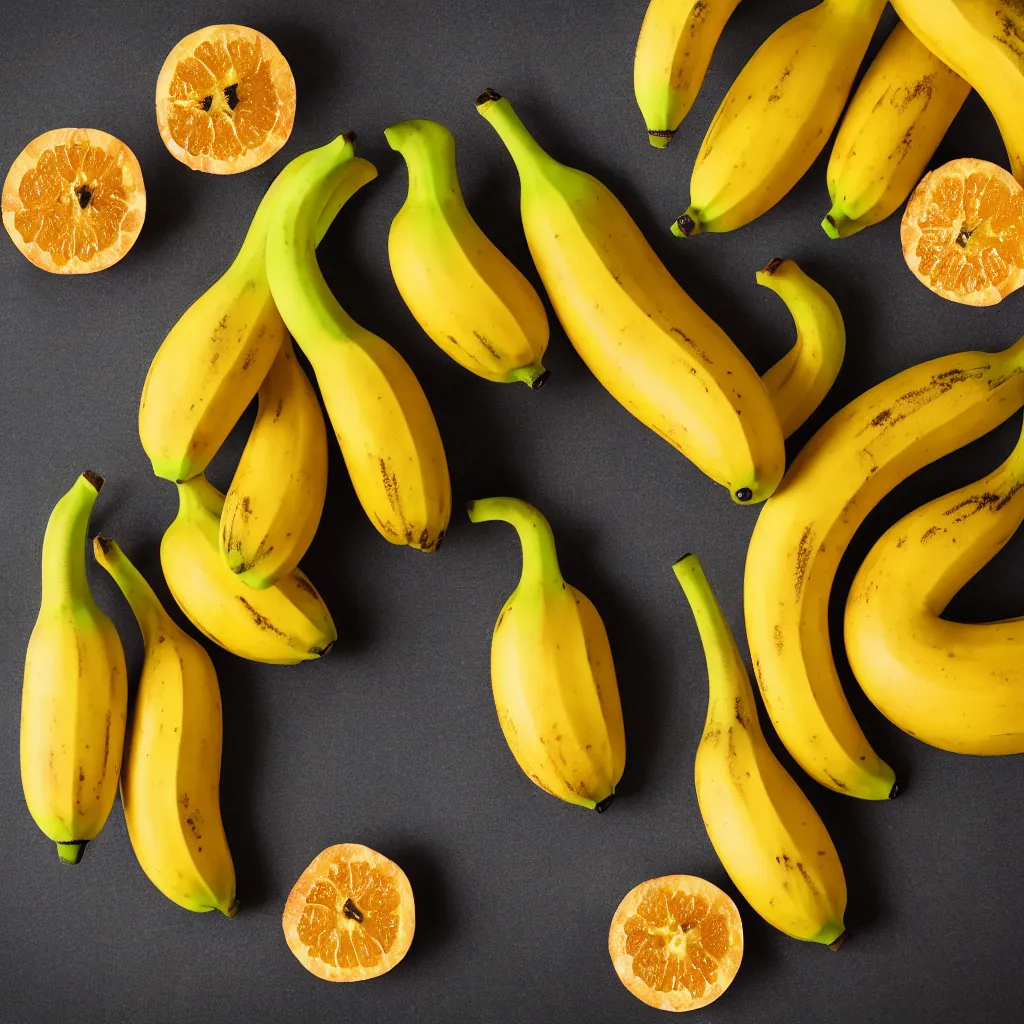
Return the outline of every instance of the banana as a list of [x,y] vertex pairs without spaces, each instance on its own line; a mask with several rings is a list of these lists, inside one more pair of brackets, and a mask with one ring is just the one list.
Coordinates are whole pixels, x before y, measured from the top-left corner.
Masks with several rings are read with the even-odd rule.
[[677,284],[621,204],[609,190],[590,175],[555,162],[531,137],[506,99],[489,90],[477,100],[478,111],[494,127],[514,159],[520,176],[522,216],[530,251],[560,321],[574,347],[603,386],[634,416],[680,451],[713,480],[726,487],[737,503],[762,502],[781,480],[785,459],[782,431],[768,392],[748,361],[725,334]]
[[970,91],[970,86],[930,51],[902,23],[898,23],[865,74],[844,115],[828,164],[827,179],[832,206],[821,226],[832,239],[845,237],[889,217],[902,205],[916,185]]
[[143,871],[163,894],[183,908],[200,913],[216,909],[230,917],[236,913],[235,874],[221,819],[219,796],[222,742],[222,710],[216,671],[205,649],[175,625],[149,585],[113,540],[100,536],[94,539],[94,554],[98,563],[111,575],[129,603],[141,629],[144,645],[144,657],[127,744],[121,783],[121,795],[130,842]]
[[835,382],[845,355],[846,339],[844,321],[835,301],[827,290],[804,273],[793,260],[774,258],[756,276],[757,283],[773,291],[784,301],[792,316],[797,330],[797,339],[793,346],[762,378],[778,415],[784,437],[790,437],[818,407]]
[[390,146],[402,155],[409,168],[409,196],[391,224],[388,242],[391,269],[401,296],[426,334],[456,362],[484,379],[497,382],[522,381],[537,390],[550,376],[541,363],[549,340],[549,326],[542,302],[531,284],[482,232],[467,210],[456,173],[454,140],[448,128],[434,121],[409,119],[384,130]]
[[121,764],[127,709],[127,686],[124,651],[114,625],[93,600],[86,577],[85,548],[90,513],[104,482],[101,477],[86,471],[57,503],[48,521],[42,546],[42,604],[28,643],[22,695],[20,749],[22,783],[29,812],[43,833],[56,843],[61,862],[76,864],[81,860],[86,844],[100,832],[114,804]]
[[884,799],[897,794],[893,772],[872,750],[847,704],[829,644],[828,607],[833,578],[847,546],[866,516],[889,491],[918,469],[991,430],[1024,404],[1024,338],[1008,349],[998,353],[962,352],[916,365],[871,388],[829,419],[805,446],[772,499],[761,510],[748,550],[745,572],[745,614],[750,651],[766,708],[784,745],[808,775],[837,792],[866,799]]
[[[308,163],[309,154],[302,154],[284,168],[260,203],[238,255],[224,275],[185,312],[161,344],[148,370],[139,411],[139,434],[156,476],[178,482],[203,472],[254,397],[288,335],[272,299],[265,271],[267,230],[272,209],[283,187]],[[344,197],[327,193],[315,234],[319,241],[338,212]]]
[[191,622],[211,640],[241,658],[273,664],[293,664],[325,655],[338,637],[327,607],[306,575],[297,568],[263,591],[250,588],[224,565],[220,551],[220,525],[225,497],[201,475],[178,484],[179,508],[177,516],[162,537],[160,552],[162,568],[170,593]]
[[666,147],[691,107],[701,87],[713,53],[724,27],[740,0],[650,0],[641,28],[634,60],[634,90],[637,102],[646,124],[651,145],[660,148]]
[[610,805],[625,765],[625,736],[613,661],[605,627],[590,599],[562,580],[551,528],[539,511],[519,499],[491,498],[468,503],[468,514],[473,523],[501,520],[514,526],[521,541],[523,560],[521,579],[498,616],[492,640],[491,671],[493,693],[501,730],[519,766],[543,790],[566,801],[602,812]]
[[273,297],[291,333],[311,363],[359,501],[377,530],[390,542],[432,552],[440,544],[450,519],[451,489],[444,448],[429,402],[411,368],[393,347],[352,320],[332,295],[316,263],[314,230],[320,207],[319,192],[334,179],[349,196],[377,175],[373,165],[354,156],[354,135],[348,133],[314,152],[307,166],[286,185],[275,205],[267,244],[267,271]]
[[838,947],[845,939],[846,882],[840,859],[826,828],[806,796],[771,751],[762,732],[750,680],[728,624],[696,557],[689,553],[672,566],[694,615],[707,660],[709,699],[704,731],[695,756],[695,783],[699,807],[712,845],[733,882],[755,911],[770,924],[791,937]]
[[1015,0],[893,0],[893,6],[902,21],[925,46],[977,91],[991,111],[1001,132],[1014,176],[1024,184],[1024,119],[1020,116],[1024,105],[1024,5]]
[[1024,434],[1009,457],[997,470],[980,480],[926,504],[897,522],[874,546],[858,572],[846,604],[845,625],[846,648],[853,673],[873,704],[895,725],[926,743],[954,752],[970,754],[1024,753],[1024,620],[1019,618],[997,623],[965,624],[941,618],[946,606],[959,589],[1000,551],[1024,520]]
[[825,0],[782,25],[752,56],[722,101],[702,143],[691,175],[689,208],[672,224],[672,233],[686,238],[703,231],[724,232],[744,226],[774,206],[797,184],[821,152],[838,121],[886,0]]
[[316,394],[287,337],[259,390],[259,411],[227,493],[220,524],[220,548],[224,561],[243,583],[256,589],[264,589],[294,570],[312,541],[320,520],[326,495],[328,454],[326,427]]

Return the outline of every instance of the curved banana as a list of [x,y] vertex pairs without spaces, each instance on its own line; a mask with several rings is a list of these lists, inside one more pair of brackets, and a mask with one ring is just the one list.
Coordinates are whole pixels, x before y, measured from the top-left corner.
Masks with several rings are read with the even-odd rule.
[[871,749],[848,705],[837,674],[829,642],[828,607],[833,578],[847,546],[866,516],[889,491],[918,469],[991,430],[1024,404],[1024,338],[1008,349],[997,353],[963,352],[918,364],[871,388],[833,416],[815,434],[791,466],[781,487],[762,510],[750,541],[745,570],[745,614],[750,651],[765,705],[783,743],[801,767],[820,783],[841,793],[866,799],[885,799],[896,794],[894,773]]
[[823,149],[840,116],[886,0],[825,0],[777,29],[746,64],[719,107],[700,148],[691,176],[689,209],[672,224],[672,232],[683,238],[705,231],[726,232],[749,223],[779,202],[800,180]]
[[889,217],[904,203],[924,173],[928,163],[971,90],[969,85],[931,52],[899,21],[862,79],[843,117],[828,165],[827,180],[832,206],[821,225],[831,239],[845,237]]
[[1024,520],[1024,435],[1007,460],[987,477],[930,502],[901,519],[875,544],[857,574],[845,608],[845,639],[851,668],[871,702],[895,725],[928,744],[967,755],[1024,753],[1024,619],[968,625],[942,619],[943,610],[959,589],[999,552]]
[[[250,403],[277,356],[287,332],[272,299],[265,269],[267,232],[272,209],[283,187],[309,162],[310,154],[302,154],[283,169],[260,203],[238,255],[224,275],[185,312],[161,344],[148,371],[139,410],[139,434],[156,476],[178,482],[203,472]],[[327,194],[319,217],[316,236],[319,242],[337,213],[347,193]]]
[[521,182],[521,210],[530,251],[558,316],[572,344],[599,381],[631,414],[675,447],[740,503],[761,502],[773,492],[783,474],[785,454],[781,427],[767,391],[751,365],[716,323],[704,313],[675,281],[616,197],[594,177],[556,162],[533,139],[506,100],[490,90],[477,99],[477,109],[495,129],[515,160]]
[[226,565],[248,586],[263,590],[295,569],[312,541],[320,520],[326,495],[328,459],[326,427],[316,394],[287,337],[259,390],[258,413],[226,496],[220,523],[220,549]]
[[666,147],[691,107],[701,87],[713,53],[724,27],[740,0],[650,0],[641,28],[634,60],[634,90],[637,102],[646,124],[651,145],[660,148]]
[[322,657],[338,638],[329,611],[308,578],[298,567],[263,591],[250,588],[225,566],[220,553],[220,522],[225,497],[201,475],[178,485],[179,509],[176,518],[163,534],[160,551],[163,574],[173,598],[193,624],[215,643],[241,658],[273,664],[291,664]]
[[468,503],[471,522],[504,521],[515,527],[522,545],[523,563],[520,581],[504,605],[494,629],[491,652],[492,687],[499,721],[505,738],[519,766],[541,788],[562,800],[602,812],[610,805],[625,765],[625,735],[612,655],[603,621],[588,598],[562,580],[551,528],[539,511],[519,499],[491,498]]
[[114,803],[120,771],[127,710],[127,686],[124,651],[114,625],[94,602],[86,576],[85,549],[90,513],[104,481],[88,471],[79,476],[72,488],[58,501],[48,521],[43,542],[41,606],[27,648],[21,706],[20,758],[22,783],[29,812],[43,833],[57,844],[58,855],[65,863],[78,864],[88,843],[100,832]]
[[784,301],[794,320],[798,335],[795,344],[762,378],[778,415],[784,437],[789,437],[813,414],[834,384],[845,357],[846,338],[844,322],[838,306],[828,291],[804,273],[793,260],[775,258],[756,274],[757,283],[772,290]]
[[185,909],[201,912],[217,909],[229,917],[236,913],[235,874],[221,819],[219,794],[222,742],[222,712],[216,671],[204,648],[175,625],[148,584],[113,540],[100,536],[94,539],[94,554],[98,563],[111,575],[129,603],[141,629],[145,652],[125,754],[121,793],[129,839],[143,871],[164,895]]
[[1024,184],[1024,119],[1020,116],[1024,106],[1024,9],[1018,0],[893,0],[893,6],[900,18],[921,42],[980,94],[994,116],[1005,144],[1014,176]]
[[288,328],[312,365],[358,499],[377,530],[392,543],[432,552],[441,542],[451,514],[451,488],[443,444],[429,402],[411,368],[394,347],[350,319],[330,291],[316,263],[314,230],[320,206],[318,191],[333,180],[350,195],[376,176],[374,165],[354,156],[354,136],[350,133],[315,151],[309,163],[283,190],[274,208],[267,249],[267,271],[273,296]]
[[756,912],[777,929],[794,938],[826,944],[836,948],[845,940],[844,914],[848,897],[843,869],[828,831],[804,793],[773,754],[762,733],[750,680],[728,624],[695,555],[688,554],[672,566],[694,614],[707,660],[709,699],[704,731],[695,756],[695,783],[699,806],[711,843],[731,879]]
[[434,121],[409,119],[384,130],[390,146],[402,155],[408,165],[409,187],[407,199],[392,222],[387,243],[391,268],[399,292],[421,327],[436,344],[460,365],[481,377],[496,382],[522,381],[537,390],[549,376],[542,363],[550,333],[544,306],[531,284],[482,232],[466,208],[456,173],[454,140],[448,128]]

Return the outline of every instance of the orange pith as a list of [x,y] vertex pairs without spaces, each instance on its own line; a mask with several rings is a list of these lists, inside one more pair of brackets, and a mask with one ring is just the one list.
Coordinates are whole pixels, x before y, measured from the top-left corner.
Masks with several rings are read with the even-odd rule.
[[965,158],[944,165],[922,179],[905,210],[901,226],[901,236],[906,262],[917,278],[938,295],[956,302],[980,306],[994,304],[1024,284],[1024,189],[1005,169],[984,161]]
[[195,169],[224,174],[241,172],[263,163],[281,148],[290,136],[295,114],[295,83],[287,61],[268,37],[245,26],[217,25],[193,33],[177,44],[166,59],[157,82],[157,117],[161,136],[170,152],[183,163]]
[[651,880],[638,886],[625,897],[614,916],[609,935],[609,951],[620,979],[630,992],[649,1005],[665,1010],[684,1011],[699,1008],[718,998],[736,976],[743,950],[742,928],[735,904],[725,893],[704,880],[691,876],[675,875]]
[[394,967],[404,956],[411,943],[415,920],[412,892],[406,876],[397,865],[371,849],[355,844],[345,844],[324,850],[303,873],[290,894],[282,920],[289,947],[304,966],[313,974],[330,981],[357,981],[379,976]]
[[15,160],[4,183],[2,195],[2,216],[5,227],[18,248],[34,264],[53,273],[91,273],[108,267],[125,255],[138,237],[145,215],[145,192],[140,165],[128,147],[116,138],[99,130],[70,128],[51,130],[33,140]]

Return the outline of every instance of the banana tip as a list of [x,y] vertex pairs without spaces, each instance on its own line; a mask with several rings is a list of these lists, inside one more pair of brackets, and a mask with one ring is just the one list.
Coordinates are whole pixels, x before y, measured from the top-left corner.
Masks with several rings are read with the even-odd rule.
[[476,107],[480,108],[490,103],[500,100],[502,97],[497,91],[492,88],[487,88],[478,96],[475,102]]
[[688,238],[700,233],[701,229],[699,221],[688,211],[674,221],[670,229],[673,235],[682,238]]
[[897,798],[900,793],[900,789],[898,784],[894,782],[887,799],[893,800]]
[[227,909],[222,911],[226,917],[233,918],[238,913],[240,906],[239,900],[235,896],[231,901]]
[[843,219],[838,215],[831,212],[824,217],[821,226],[828,237],[834,240],[840,238],[841,234],[839,226]]
[[108,555],[115,545],[115,542],[110,538],[100,534],[95,537],[93,542],[94,546],[94,550],[97,554]]
[[761,271],[760,273],[767,276],[772,276],[786,261],[784,258],[776,257],[769,261]]
[[594,810],[599,814],[607,810],[615,799],[615,794],[614,792],[607,797],[594,805]]
[[101,492],[105,482],[103,477],[92,471],[86,470],[80,475],[92,486],[93,486],[97,493]]
[[57,850],[60,861],[66,864],[77,865],[82,859],[88,840],[80,841],[57,841]]
[[828,944],[828,948],[834,951],[838,951],[848,938],[848,931],[844,930],[834,941]]
[[354,145],[357,140],[357,136],[355,132],[356,131],[348,130],[342,133],[341,138],[346,142]]
[[658,149],[665,149],[675,134],[674,130],[654,130],[648,129],[648,138],[651,146]]

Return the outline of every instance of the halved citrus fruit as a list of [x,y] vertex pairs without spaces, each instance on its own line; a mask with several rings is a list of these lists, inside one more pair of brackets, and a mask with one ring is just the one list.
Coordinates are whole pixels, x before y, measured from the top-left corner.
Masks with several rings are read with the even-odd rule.
[[191,168],[218,174],[233,174],[258,166],[275,154],[287,141],[293,128],[296,100],[295,81],[286,59],[270,39],[254,29],[237,25],[215,25],[196,31],[179,42],[168,55],[159,74],[156,95],[157,120],[162,139],[173,156]]
[[415,926],[415,911],[412,889],[404,872],[395,863],[370,848],[357,844],[341,844],[324,849],[304,871],[289,894],[283,916],[283,929],[290,949],[308,971],[328,981],[342,982],[366,980],[386,973],[402,960],[411,945]]
[[1004,168],[983,160],[964,158],[948,163],[924,176],[908,203],[901,222],[901,237],[905,260],[915,276],[937,295],[956,302],[978,306],[994,305],[1024,284],[1024,189]]
[[615,912],[609,933],[609,952],[620,980],[633,995],[654,1008],[678,1012],[701,1008],[718,998],[733,980],[739,968],[743,950],[743,931],[737,907],[729,896],[713,884],[695,876],[670,875],[643,882],[628,893]]
[[65,128],[48,131],[29,143],[16,158],[5,179],[0,202],[3,223],[18,249],[35,265],[52,273],[81,274],[102,270],[120,260],[134,244],[145,218],[146,196],[140,165],[129,147],[115,137],[95,129]]

